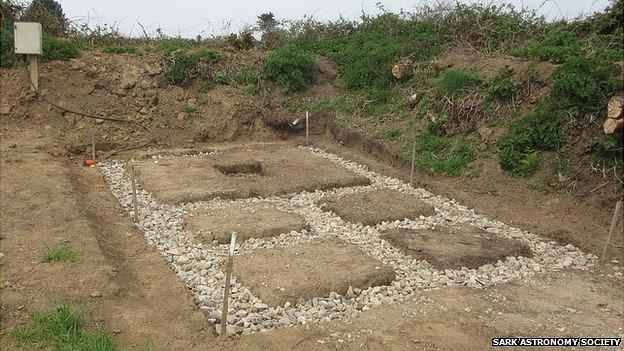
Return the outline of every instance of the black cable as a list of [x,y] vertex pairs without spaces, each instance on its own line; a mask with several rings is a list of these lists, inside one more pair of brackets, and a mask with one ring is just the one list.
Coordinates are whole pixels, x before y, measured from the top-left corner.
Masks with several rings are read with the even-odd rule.
[[26,60],[24,60],[24,68],[29,85],[34,89],[37,96],[52,106],[66,112],[89,118],[105,120],[109,121],[133,124],[139,127],[147,132],[149,136],[147,142],[139,145],[126,147],[112,152],[103,157],[105,159],[121,152],[146,147],[151,144],[153,140],[153,132],[145,125],[139,122],[115,116],[100,116],[74,110],[64,107],[48,99],[34,84],[28,71]]

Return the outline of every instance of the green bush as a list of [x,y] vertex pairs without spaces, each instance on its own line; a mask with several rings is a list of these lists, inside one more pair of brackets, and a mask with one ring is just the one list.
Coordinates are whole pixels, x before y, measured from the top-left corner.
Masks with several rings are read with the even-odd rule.
[[214,88],[215,84],[215,82],[214,81],[210,79],[206,79],[202,84],[201,86],[201,90],[204,92],[208,92]]
[[393,87],[398,82],[391,74],[393,64],[402,59],[409,59],[415,62],[428,60],[438,53],[439,47],[445,40],[440,34],[438,28],[431,22],[408,19],[398,14],[385,13],[377,16],[363,16],[363,22],[358,26],[351,22],[341,21],[324,25],[311,20],[297,23],[305,28],[296,28],[304,33],[291,43],[302,49],[322,55],[337,63],[340,75],[339,83],[347,89],[364,94],[367,100],[373,100],[367,105],[385,104],[388,97],[393,96]]
[[386,14],[366,20],[359,29],[359,33],[345,37],[338,37],[327,39],[312,46],[317,46],[316,51],[334,61],[339,65],[341,83],[348,89],[378,92],[391,90],[392,85],[397,83],[391,72],[393,64],[401,58],[408,58],[414,61],[426,60],[431,58],[438,53],[438,47],[444,40],[435,27],[429,23],[405,20],[394,14]]
[[520,89],[520,85],[514,83],[512,79],[513,71],[510,67],[506,67],[499,70],[492,78],[488,80],[487,84],[486,97],[488,100],[492,100],[496,99],[501,100],[509,100],[515,96]]
[[134,54],[138,52],[138,50],[137,46],[129,44],[111,44],[105,47],[104,46],[103,52],[112,54],[116,54],[127,53]]
[[469,89],[481,85],[483,81],[478,72],[474,69],[469,70],[460,68],[451,68],[442,72],[440,76],[435,83],[435,88],[438,95],[443,96],[457,96]]
[[594,57],[613,62],[621,61],[624,56],[624,29],[615,34],[608,34],[604,35],[598,34],[592,34],[587,37],[587,51],[592,52]]
[[246,92],[251,95],[255,95],[258,94],[258,89],[256,85],[252,84],[251,84],[246,87]]
[[158,45],[158,49],[164,56],[168,56],[177,51],[184,51],[190,48],[190,44],[189,44],[188,40],[179,38],[175,38],[171,39],[167,39],[159,41]]
[[316,80],[314,75],[317,68],[317,64],[315,59],[311,54],[299,49],[293,45],[287,45],[271,53],[267,59],[265,71],[267,77],[281,86],[284,91],[288,93],[295,91],[303,90],[309,84]]
[[80,51],[75,43],[69,40],[61,38],[57,38],[45,33],[44,33],[42,37],[42,60],[46,61],[57,60],[67,60],[79,57]]
[[569,31],[561,29],[553,29],[547,33],[540,41],[528,44],[512,53],[516,56],[545,61],[550,61],[556,63],[564,62],[571,57],[577,56],[582,53],[583,48],[581,42],[575,34]]
[[260,71],[256,70],[240,69],[235,76],[234,80],[237,84],[241,85],[254,84],[258,83],[262,78],[262,74]]
[[13,52],[14,41],[13,36],[13,29],[11,25],[7,23],[7,24],[0,26],[0,67],[4,68],[12,66],[14,62],[15,56]]
[[214,81],[217,84],[225,85],[229,85],[230,84],[230,80],[227,75],[223,74],[224,73],[220,73],[216,75],[215,74]]
[[597,161],[610,165],[615,164],[617,160],[622,158],[622,150],[624,142],[621,136],[605,135],[598,138],[594,141],[594,154]]
[[576,57],[570,59],[555,70],[548,79],[552,86],[551,95],[551,100],[559,107],[567,110],[576,115],[584,113],[604,113],[605,107],[610,97],[622,88],[622,80],[618,79],[620,72],[620,68],[618,65],[598,59],[587,57]]
[[562,135],[560,131],[560,126],[562,122],[562,118],[552,112],[542,110],[526,115],[513,123],[505,134],[499,139],[498,145],[501,168],[517,176],[526,176],[531,174],[539,168],[539,155],[538,151],[557,149],[562,141]]
[[[42,38],[42,49],[43,51],[41,57],[42,61],[61,60],[67,60],[78,57],[80,53],[80,50],[78,46],[74,41],[67,39],[54,37],[47,33],[43,33]],[[13,37],[13,28],[10,26],[2,26],[0,29],[0,67],[10,67],[15,61]]]
[[218,51],[211,49],[202,49],[190,52],[178,51],[172,52],[171,63],[165,70],[164,75],[172,84],[178,85],[183,83],[190,77],[196,74],[200,63],[214,63],[223,59],[224,55]]

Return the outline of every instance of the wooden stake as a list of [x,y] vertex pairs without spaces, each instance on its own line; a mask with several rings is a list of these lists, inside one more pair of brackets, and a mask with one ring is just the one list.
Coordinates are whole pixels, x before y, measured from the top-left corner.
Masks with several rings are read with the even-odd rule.
[[30,84],[30,89],[33,91],[37,91],[39,87],[38,84],[38,55],[27,55],[29,74],[30,80],[32,84]]
[[415,163],[416,144],[416,136],[414,135],[413,145],[412,152],[411,162],[410,181],[410,185],[413,186],[413,179]]
[[226,328],[227,326],[228,304],[229,296],[230,281],[233,267],[233,259],[236,240],[236,232],[232,232],[229,250],[228,260],[226,270],[226,277],[224,290],[222,310],[221,323],[221,336],[226,336],[227,330]]
[[138,210],[137,192],[136,187],[136,173],[135,175],[134,167],[131,167],[131,179],[132,183],[133,201],[134,219],[135,223],[139,223]]
[[91,137],[92,155],[92,159],[95,163],[96,157],[95,141],[95,137],[93,127],[91,127]]
[[307,110],[305,114],[306,130],[306,146],[309,146],[309,113]]
[[605,262],[607,258],[608,250],[611,245],[612,238],[615,231],[619,222],[621,216],[620,214],[622,202],[620,199],[619,201],[617,201],[611,224],[609,234],[604,248],[602,257],[602,261]]

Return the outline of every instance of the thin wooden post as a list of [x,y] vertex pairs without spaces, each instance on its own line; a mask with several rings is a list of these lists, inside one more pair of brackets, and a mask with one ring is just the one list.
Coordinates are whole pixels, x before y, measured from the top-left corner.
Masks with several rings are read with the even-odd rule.
[[231,276],[233,268],[233,259],[236,240],[236,232],[232,232],[226,269],[226,277],[224,290],[222,310],[221,323],[221,335],[226,337],[227,329],[228,302],[229,300],[229,292]]
[[33,91],[37,91],[39,87],[38,84],[39,77],[38,72],[38,55],[30,54],[31,55],[27,55],[29,75],[30,80],[31,84],[30,85],[30,89]]
[[92,155],[92,159],[95,163],[96,157],[95,140],[95,134],[92,126],[90,131],[91,133],[91,137]]
[[416,136],[414,135],[412,151],[411,163],[410,178],[410,185],[413,186],[413,179],[415,163],[416,144]]
[[605,262],[606,258],[607,258],[608,250],[611,245],[612,238],[615,231],[619,222],[621,216],[620,214],[622,203],[620,199],[616,204],[612,220],[608,237],[604,248],[602,257],[602,261]]
[[306,146],[309,146],[309,113],[307,110],[305,114],[306,130]]
[[135,223],[139,223],[138,210],[137,192],[136,187],[136,176],[135,171],[133,166],[131,166],[131,175],[133,203],[134,219]]

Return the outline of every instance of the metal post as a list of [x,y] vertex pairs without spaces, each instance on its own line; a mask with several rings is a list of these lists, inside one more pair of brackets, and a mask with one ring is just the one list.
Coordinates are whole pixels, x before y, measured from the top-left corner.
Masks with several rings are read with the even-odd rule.
[[228,259],[226,270],[226,277],[224,290],[222,311],[221,322],[221,335],[226,336],[227,328],[226,330],[227,323],[228,307],[229,293],[230,283],[233,266],[233,259],[236,240],[236,232],[232,232],[229,250]]

